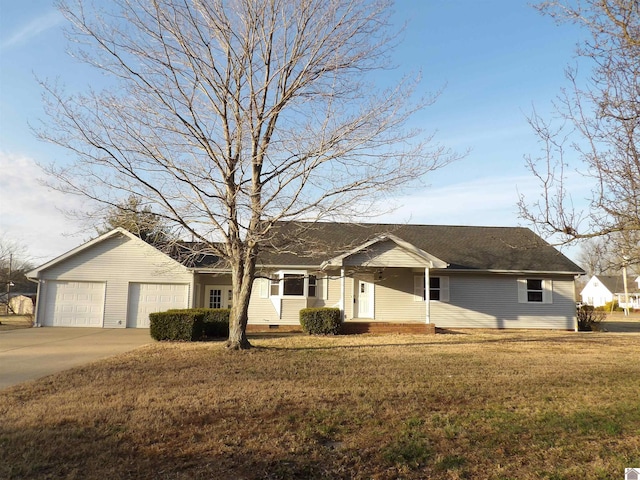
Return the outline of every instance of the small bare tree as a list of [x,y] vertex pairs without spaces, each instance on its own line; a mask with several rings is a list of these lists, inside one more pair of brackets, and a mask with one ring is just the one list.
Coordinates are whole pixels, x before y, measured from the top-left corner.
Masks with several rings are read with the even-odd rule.
[[9,301],[11,292],[35,292],[36,286],[25,277],[25,273],[33,268],[33,264],[25,246],[10,238],[5,235],[0,235],[0,294],[2,294],[4,306],[3,310],[7,313],[11,312]]
[[[578,55],[593,64],[592,74],[583,82],[576,67],[567,70],[570,87],[562,92],[554,104],[561,124],[545,120],[534,112],[529,120],[542,145],[543,154],[540,158],[527,157],[528,168],[540,180],[542,195],[532,202],[521,196],[519,204],[521,216],[536,225],[541,233],[558,238],[559,243],[567,243],[578,239],[610,236],[626,250],[620,254],[640,262],[640,243],[637,236],[640,231],[640,3],[636,0],[579,0],[575,1],[547,1],[538,6],[541,11],[560,21],[577,22],[589,30],[590,36],[578,49]],[[578,181],[593,185],[589,208],[585,210],[575,207],[570,192],[571,178],[576,169]]]
[[100,7],[81,0],[68,0],[58,6],[72,25],[71,38],[81,43],[76,55],[116,81],[114,89],[69,96],[54,86],[45,84],[49,115],[54,125],[39,130],[40,137],[76,152],[75,164],[47,169],[58,189],[85,196],[102,204],[113,205],[132,194],[142,199],[155,213],[203,243],[228,266],[232,275],[233,302],[228,347],[235,349],[249,348],[246,331],[248,305],[259,252],[268,246],[277,221],[362,218],[371,212],[371,206],[393,191],[454,160],[457,156],[433,143],[431,136],[407,129],[408,118],[434,101],[434,97],[414,100],[418,79],[406,78],[388,89],[375,88],[375,74],[385,71],[398,36],[390,30],[389,14],[390,0],[114,0]]
[[589,276],[596,275],[618,275],[624,267],[637,268],[640,262],[626,253],[634,251],[634,247],[638,242],[639,235],[631,235],[627,232],[626,238],[620,234],[611,234],[606,237],[596,237],[585,240],[582,245],[577,258],[578,262],[585,270]]

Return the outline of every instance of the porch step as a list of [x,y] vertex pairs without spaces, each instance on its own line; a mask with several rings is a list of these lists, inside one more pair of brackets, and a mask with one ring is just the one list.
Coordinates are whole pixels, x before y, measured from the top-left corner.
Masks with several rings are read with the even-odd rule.
[[[345,335],[370,333],[375,334],[436,334],[436,329],[434,324],[414,323],[376,322],[350,322],[348,321],[342,324],[340,333]],[[263,325],[249,324],[246,329],[247,333],[284,332],[302,332],[301,325]]]
[[404,334],[436,334],[436,329],[434,324],[418,323],[404,323],[382,322],[350,322],[348,321],[342,324],[341,333],[346,334],[361,334],[365,333],[382,334],[391,334],[395,333]]

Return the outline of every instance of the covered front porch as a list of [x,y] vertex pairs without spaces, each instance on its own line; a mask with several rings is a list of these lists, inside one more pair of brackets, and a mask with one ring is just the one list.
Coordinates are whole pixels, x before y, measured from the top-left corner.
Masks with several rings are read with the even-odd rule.
[[390,234],[374,239],[342,255],[333,258],[323,263],[322,268],[329,276],[340,280],[338,305],[342,311],[344,327],[355,332],[371,331],[371,329],[397,331],[404,324],[409,329],[421,329],[418,325],[432,325],[430,306],[433,296],[437,300],[448,300],[448,277],[432,277],[430,273],[437,269],[445,269],[448,265],[443,261]]

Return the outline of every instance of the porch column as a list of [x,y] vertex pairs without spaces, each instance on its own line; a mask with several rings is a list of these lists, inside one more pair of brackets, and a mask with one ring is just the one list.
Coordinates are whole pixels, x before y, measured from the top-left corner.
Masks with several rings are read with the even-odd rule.
[[425,287],[425,291],[426,319],[426,323],[430,325],[430,292],[429,271],[429,267],[425,267],[425,282],[424,280]]
[[345,270],[343,266],[340,271],[340,307],[342,318],[342,322],[346,321],[345,320]]

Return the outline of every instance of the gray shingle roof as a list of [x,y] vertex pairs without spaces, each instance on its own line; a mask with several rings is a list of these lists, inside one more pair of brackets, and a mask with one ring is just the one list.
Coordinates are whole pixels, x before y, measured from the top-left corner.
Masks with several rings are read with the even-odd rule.
[[[614,276],[600,275],[596,275],[597,279],[613,294],[618,293],[622,293],[624,289],[624,283],[622,275]],[[629,293],[638,293],[637,283],[635,282],[635,278],[627,277],[627,289]]]
[[[584,273],[581,268],[530,230],[522,227],[488,227],[396,224],[375,224],[282,222],[277,225],[269,246],[260,253],[258,263],[262,265],[275,265],[318,266],[325,261],[351,250],[355,247],[384,234],[391,234],[448,263],[450,269],[474,270],[558,272]],[[205,268],[216,260],[213,256],[199,258],[196,264],[189,265],[198,268]]]

